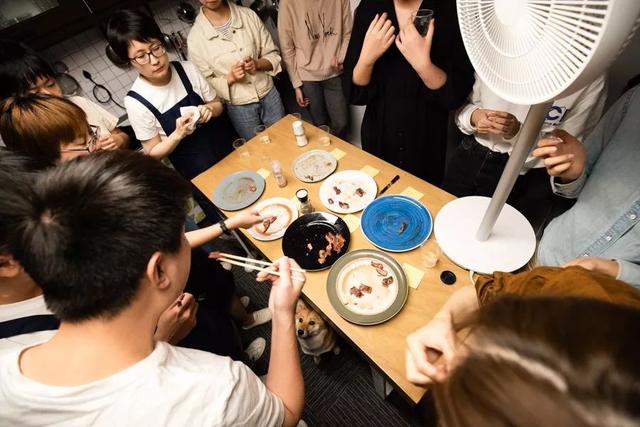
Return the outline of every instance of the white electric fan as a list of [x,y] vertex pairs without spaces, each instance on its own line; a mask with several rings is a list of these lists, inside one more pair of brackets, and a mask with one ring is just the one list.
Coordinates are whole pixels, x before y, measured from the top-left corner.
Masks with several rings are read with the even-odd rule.
[[465,197],[452,201],[442,208],[435,220],[434,230],[437,241],[444,253],[455,263],[467,269],[481,273],[492,273],[496,271],[513,271],[525,265],[533,255],[536,245],[533,229],[523,215],[505,202],[527,158],[537,141],[539,133],[553,100],[577,91],[604,72],[633,35],[640,12],[640,0],[457,0],[458,18],[462,37],[469,57],[478,75],[496,94],[512,103],[531,106],[511,155],[492,198],[482,197]]

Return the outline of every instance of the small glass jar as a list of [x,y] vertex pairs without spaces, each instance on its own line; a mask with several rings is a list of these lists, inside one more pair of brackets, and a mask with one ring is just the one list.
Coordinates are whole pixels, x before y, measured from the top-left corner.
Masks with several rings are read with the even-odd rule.
[[305,189],[299,189],[296,193],[296,197],[299,203],[299,211],[301,215],[312,213],[314,209],[309,199],[308,195],[308,191]]
[[287,184],[287,180],[283,173],[282,169],[281,164],[278,160],[272,160],[270,166],[271,164],[271,169],[272,171],[277,184],[279,188],[285,187]]
[[308,140],[306,136],[302,121],[298,120],[293,122],[292,126],[294,135],[295,135],[296,141],[297,146],[302,147],[306,146],[308,144]]

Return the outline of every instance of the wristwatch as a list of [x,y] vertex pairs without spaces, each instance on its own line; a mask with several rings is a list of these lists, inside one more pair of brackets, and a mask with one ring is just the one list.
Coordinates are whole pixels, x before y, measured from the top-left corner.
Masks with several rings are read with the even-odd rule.
[[231,233],[229,229],[226,225],[224,220],[222,220],[218,222],[218,224],[225,235],[231,235]]

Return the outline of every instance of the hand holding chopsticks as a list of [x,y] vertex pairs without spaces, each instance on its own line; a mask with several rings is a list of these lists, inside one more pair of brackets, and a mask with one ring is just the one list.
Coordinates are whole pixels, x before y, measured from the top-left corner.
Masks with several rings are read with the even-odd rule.
[[[276,270],[276,265],[273,263],[235,255],[226,253],[215,253],[220,256],[213,256],[218,262],[225,262],[234,265],[251,269],[255,271],[260,271],[275,275],[276,276],[281,276],[279,271]],[[290,271],[297,273],[307,273],[304,269],[292,267]],[[266,266],[262,268],[260,265]]]

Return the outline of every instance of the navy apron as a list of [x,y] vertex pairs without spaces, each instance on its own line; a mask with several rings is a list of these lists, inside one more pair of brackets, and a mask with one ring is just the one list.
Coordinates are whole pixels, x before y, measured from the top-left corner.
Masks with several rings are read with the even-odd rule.
[[[174,167],[183,177],[190,180],[208,169],[232,151],[231,143],[237,136],[225,111],[218,118],[212,118],[209,122],[197,127],[193,133],[185,137],[168,157]],[[158,109],[138,93],[130,90],[127,95],[137,100],[147,108],[156,118],[167,136],[174,132],[176,127],[176,120],[181,117],[180,108],[187,106],[198,106],[205,103],[201,97],[196,93],[182,66],[179,62],[172,61],[171,64],[178,75],[187,93],[185,97],[164,113],[160,113]],[[195,198],[211,221],[215,222],[221,218],[209,200],[193,186]]]

